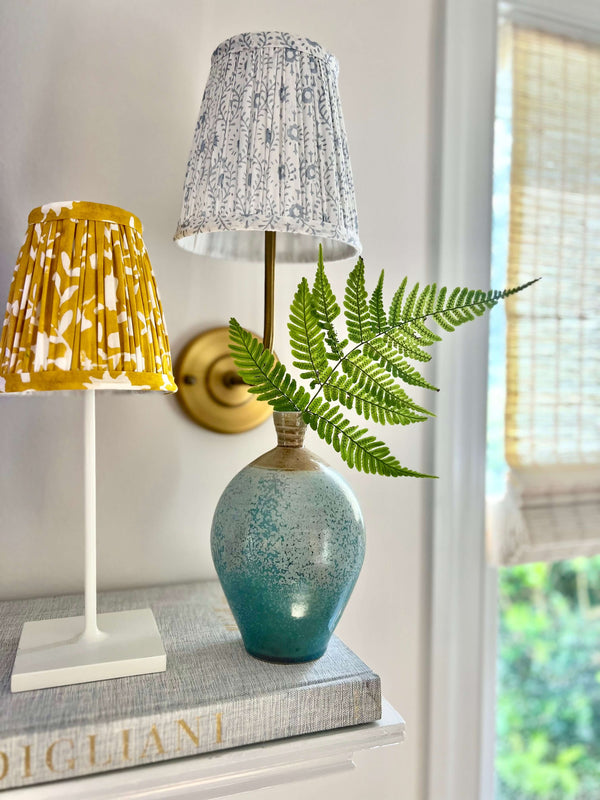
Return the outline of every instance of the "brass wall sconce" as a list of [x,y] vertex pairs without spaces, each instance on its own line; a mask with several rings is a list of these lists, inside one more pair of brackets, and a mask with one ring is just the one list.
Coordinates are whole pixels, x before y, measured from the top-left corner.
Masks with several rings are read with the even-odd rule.
[[[267,403],[259,402],[247,389],[246,385],[238,374],[229,350],[229,327],[219,327],[204,332],[192,339],[182,351],[175,365],[175,376],[180,402],[189,416],[200,425],[214,431],[224,433],[240,433],[255,428],[271,416],[272,408]],[[263,342],[272,349],[274,318],[274,291],[276,232],[265,231],[265,285]]]

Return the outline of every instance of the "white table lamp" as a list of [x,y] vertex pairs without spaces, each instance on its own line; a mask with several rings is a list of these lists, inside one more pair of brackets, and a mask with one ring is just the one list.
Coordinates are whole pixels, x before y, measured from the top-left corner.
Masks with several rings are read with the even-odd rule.
[[96,491],[95,468],[95,392],[99,390],[175,391],[169,346],[161,307],[139,220],[127,211],[107,205],[72,201],[49,204],[33,210],[12,280],[0,344],[0,393],[29,393],[59,390],[84,391],[85,438],[85,616],[25,622],[11,678],[11,691],[15,692],[166,670],[166,656],[151,609],[98,614],[96,610]]

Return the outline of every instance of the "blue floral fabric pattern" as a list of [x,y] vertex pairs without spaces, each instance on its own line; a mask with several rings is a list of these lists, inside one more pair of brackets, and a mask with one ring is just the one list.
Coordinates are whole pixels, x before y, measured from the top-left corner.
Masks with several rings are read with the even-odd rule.
[[277,245],[278,261],[314,261],[318,241],[323,243],[325,259],[332,260],[355,256],[360,250],[354,190],[346,135],[338,91],[338,65],[336,59],[313,41],[281,32],[245,33],[225,41],[213,53],[210,73],[199,114],[185,179],[182,211],[175,238],[182,247],[199,253],[251,260],[262,258],[262,238],[251,241],[233,234],[222,236],[220,232],[273,230],[282,233]]

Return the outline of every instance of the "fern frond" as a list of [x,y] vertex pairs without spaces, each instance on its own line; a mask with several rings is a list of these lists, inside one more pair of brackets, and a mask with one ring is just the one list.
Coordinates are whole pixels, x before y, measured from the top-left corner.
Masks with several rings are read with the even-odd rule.
[[370,322],[371,328],[374,334],[380,334],[387,326],[387,320],[383,302],[383,291],[384,271],[382,270],[376,287],[369,302]]
[[300,283],[292,304],[288,327],[294,363],[316,391],[311,398],[257,338],[243,329],[235,319],[230,320],[230,346],[236,366],[251,392],[281,411],[301,411],[305,420],[324,440],[333,445],[349,466],[366,472],[397,476],[431,477],[402,467],[383,443],[346,419],[341,407],[345,407],[379,423],[406,424],[424,420],[430,413],[416,404],[401,387],[400,383],[435,389],[406,359],[428,362],[432,356],[425,349],[440,340],[440,336],[428,327],[428,320],[434,320],[443,330],[450,331],[484,313],[499,302],[531,285],[534,281],[503,291],[482,291],[458,287],[451,291],[444,287],[438,290],[435,283],[421,287],[417,283],[409,289],[405,278],[396,292],[386,316],[383,298],[383,271],[370,300],[365,287],[364,264],[360,258],[348,278],[343,300],[348,336],[353,345],[347,353],[348,340],[341,341],[333,323],[342,313],[325,273],[321,249],[312,293],[305,278]]
[[278,411],[303,411],[311,400],[308,393],[303,387],[297,387],[296,381],[290,376],[283,364],[276,361],[272,353],[264,347],[260,341],[249,332],[242,328],[234,317],[229,324],[230,348],[235,363],[241,377],[249,386],[249,391],[270,404]]
[[398,396],[391,402],[386,401],[385,397],[381,400],[376,400],[370,391],[364,388],[357,388],[354,380],[350,376],[334,373],[329,378],[327,383],[323,388],[323,395],[327,401],[336,401],[349,409],[353,409],[367,420],[371,419],[381,424],[400,424],[405,425],[426,420],[428,416],[427,412],[412,403],[408,398],[404,402]]
[[401,466],[397,459],[391,455],[388,447],[373,436],[365,429],[352,424],[344,415],[339,406],[333,405],[319,398],[311,402],[311,409],[304,412],[303,416],[306,422],[328,443],[332,445],[349,467],[368,473],[392,476],[433,477],[419,473]]
[[341,311],[325,272],[321,245],[320,244],[318,264],[312,294],[313,306],[317,320],[324,333],[326,346],[330,349],[326,356],[332,360],[337,360],[343,357],[344,348],[348,340],[340,341],[333,324],[334,320],[340,315]]
[[299,285],[290,308],[290,314],[288,328],[292,353],[295,359],[293,363],[300,371],[300,377],[308,379],[317,384],[322,383],[330,372],[324,342],[324,334],[319,325],[313,306],[312,297],[307,280],[304,277]]
[[359,343],[372,338],[373,334],[369,321],[369,309],[367,303],[367,294],[364,277],[364,262],[360,256],[356,265],[350,273],[347,281],[344,299],[344,305],[346,322],[349,339],[355,343]]

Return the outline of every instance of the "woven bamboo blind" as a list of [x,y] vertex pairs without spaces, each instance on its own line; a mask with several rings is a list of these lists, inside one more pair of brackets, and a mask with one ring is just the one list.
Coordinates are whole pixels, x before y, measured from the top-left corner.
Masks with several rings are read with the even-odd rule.
[[600,47],[514,25],[508,34],[512,50],[513,109],[512,114],[513,143],[511,181],[508,283],[513,286],[539,276],[544,278],[531,289],[515,296],[507,305],[507,386],[505,448],[510,471],[509,488],[503,505],[501,563],[572,557],[600,552]]

